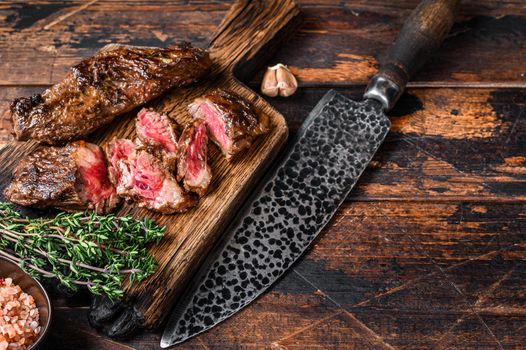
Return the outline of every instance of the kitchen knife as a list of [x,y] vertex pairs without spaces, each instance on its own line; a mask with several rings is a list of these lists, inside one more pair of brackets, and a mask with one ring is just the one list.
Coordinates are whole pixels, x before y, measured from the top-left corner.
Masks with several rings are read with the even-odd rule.
[[393,45],[389,50],[379,72],[371,80],[366,89],[363,101],[353,101],[331,90],[321,99],[305,121],[293,140],[289,151],[280,161],[266,181],[249,201],[235,221],[227,231],[214,253],[210,255],[173,311],[162,337],[161,344],[163,348],[179,343],[210,328],[234,314],[252,301],[274,283],[305,251],[341,205],[387,135],[391,123],[384,113],[392,108],[402,93],[409,79],[441,43],[453,24],[454,12],[460,0],[423,0],[411,14]]

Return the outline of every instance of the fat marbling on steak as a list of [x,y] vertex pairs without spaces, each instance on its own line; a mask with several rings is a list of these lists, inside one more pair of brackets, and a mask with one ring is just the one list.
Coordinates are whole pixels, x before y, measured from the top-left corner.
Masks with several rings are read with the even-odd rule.
[[73,211],[89,209],[102,213],[110,212],[118,203],[118,199],[115,189],[109,179],[106,159],[102,150],[99,146],[81,141],[76,141],[61,147],[46,147],[42,146],[21,160],[13,172],[13,178],[5,193],[6,199],[19,205],[40,208],[53,207],[68,211]]
[[177,179],[183,182],[186,190],[202,196],[206,193],[212,178],[211,170],[207,162],[207,147],[208,141],[206,125],[203,120],[197,120],[186,126],[181,135],[179,142],[179,159],[177,167]]
[[137,147],[132,141],[125,139],[115,139],[107,145],[106,152],[108,156],[110,167],[110,178],[116,188],[118,195],[142,207],[165,214],[171,214],[188,210],[197,203],[197,199],[192,195],[185,193],[174,177],[165,167],[162,161],[142,147]]
[[137,143],[147,148],[149,152],[160,158],[169,170],[175,170],[178,156],[178,147],[177,124],[167,116],[148,109],[143,108],[137,115],[136,124]]
[[222,150],[227,159],[230,160],[240,151],[250,147],[256,137],[268,131],[269,127],[269,120],[267,115],[258,115],[251,104],[240,96],[230,91],[218,89],[197,99],[189,106],[189,112],[197,119],[201,119],[205,121],[210,137]]
[[13,101],[10,108],[15,134],[18,140],[34,139],[42,143],[55,144],[80,138],[109,123],[117,116],[124,113],[157,97],[171,88],[185,86],[195,82],[207,75],[212,65],[207,51],[186,44],[165,48],[152,48],[111,44],[105,47],[94,56],[86,59],[74,66],[65,79],[42,93],[26,98],[19,98]]

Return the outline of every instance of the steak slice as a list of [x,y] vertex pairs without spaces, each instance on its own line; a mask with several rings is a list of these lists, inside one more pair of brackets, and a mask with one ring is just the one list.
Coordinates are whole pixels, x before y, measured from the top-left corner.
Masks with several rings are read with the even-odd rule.
[[115,139],[107,145],[105,150],[109,161],[108,171],[110,180],[115,187],[117,193],[121,193],[131,187],[132,171],[130,166],[127,161],[128,158],[135,154],[136,150],[136,145],[131,140],[125,139]]
[[[107,147],[107,153],[110,160],[110,176],[117,190],[118,195],[136,203],[139,207],[143,207],[160,213],[171,214],[178,212],[183,212],[194,206],[197,202],[197,198],[184,192],[176,180],[164,166],[160,160],[145,149],[140,147],[136,147],[130,140],[116,139],[111,142]],[[133,149],[129,148],[133,145]]]
[[107,164],[104,154],[99,146],[81,141],[77,141],[61,147],[40,147],[21,161],[13,172],[13,180],[4,193],[6,198],[12,202],[20,205],[41,208],[53,207],[68,211],[93,210],[99,213],[108,213],[118,204],[118,198],[114,188],[108,177]]
[[192,124],[188,125],[183,131],[179,143],[179,157],[177,176],[178,181],[183,180],[184,186],[186,190],[196,193],[201,197],[205,194],[211,181],[212,175],[209,165],[207,163],[207,145],[208,141],[206,125],[203,120],[197,120]]
[[42,143],[55,144],[80,138],[107,124],[117,116],[159,96],[170,88],[189,85],[204,77],[209,71],[211,62],[208,54],[205,50],[194,48],[187,44],[166,48],[151,48],[111,44],[105,47],[94,56],[84,60],[74,67],[64,80],[40,94],[25,98],[18,98],[12,102],[10,110],[16,136],[18,140],[35,139]]
[[149,152],[160,158],[168,169],[175,170],[178,156],[178,144],[176,131],[177,125],[172,121],[166,115],[162,115],[152,110],[142,109],[138,114],[136,124],[136,131],[139,143],[147,148]]
[[264,115],[258,116],[251,104],[238,95],[230,91],[218,89],[211,93],[196,99],[189,107],[189,111],[194,118],[204,120],[211,138],[222,150],[227,159],[230,160],[239,152],[251,146],[254,139],[258,136],[268,131],[269,125],[269,121],[268,116]]

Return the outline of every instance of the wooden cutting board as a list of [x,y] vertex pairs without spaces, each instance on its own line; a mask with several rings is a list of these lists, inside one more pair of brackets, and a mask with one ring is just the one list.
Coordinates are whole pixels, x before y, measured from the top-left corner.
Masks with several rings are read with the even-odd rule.
[[[214,63],[211,77],[199,85],[174,90],[147,106],[168,115],[182,125],[192,120],[187,111],[188,104],[195,98],[217,87],[231,89],[253,102],[258,112],[270,116],[272,130],[264,136],[259,138],[252,148],[231,163],[226,162],[216,146],[209,147],[209,157],[213,175],[213,181],[209,195],[202,199],[196,208],[184,214],[172,215],[162,215],[125,205],[118,211],[118,215],[131,214],[136,217],[151,217],[159,224],[168,227],[165,238],[150,250],[159,264],[157,272],[147,280],[135,285],[125,285],[126,303],[139,313],[143,327],[154,327],[162,321],[202,260],[206,256],[260,176],[278,154],[287,138],[288,130],[283,116],[256,94],[234,78],[234,70],[237,77],[247,77],[260,67],[273,53],[281,41],[296,27],[299,11],[293,0],[270,0],[260,1],[240,0],[234,4],[211,40],[210,55]],[[14,142],[0,150],[0,188],[2,192],[9,182],[12,170],[19,160],[38,146],[33,142]],[[133,111],[88,138],[92,142],[103,145],[114,137],[135,138],[134,117],[138,111]]]

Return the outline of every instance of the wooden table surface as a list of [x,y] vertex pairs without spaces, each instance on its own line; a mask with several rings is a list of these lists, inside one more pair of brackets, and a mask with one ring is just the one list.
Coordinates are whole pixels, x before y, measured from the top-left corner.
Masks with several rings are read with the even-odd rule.
[[[526,6],[523,0],[464,0],[455,26],[442,48],[422,70],[392,113],[393,130],[349,198],[303,259],[267,293],[237,315],[208,332],[182,345],[180,349],[447,349],[526,349]],[[140,45],[163,46],[185,39],[204,47],[227,10],[231,1],[176,1],[172,0],[4,1],[0,2],[0,116],[4,116],[10,99],[38,92],[62,79],[68,67],[110,42]],[[379,59],[418,0],[303,0],[304,24],[269,63],[287,63],[300,80],[300,91],[289,99],[268,99],[284,114],[293,133],[329,87],[358,99],[369,77],[377,70]],[[119,342],[103,337],[89,327],[86,316],[90,299],[84,294],[64,297],[54,293],[56,315],[45,349],[158,349],[160,333],[143,331],[129,341]],[[0,120],[0,144],[11,142],[5,119]],[[247,83],[257,90],[261,73]]]

